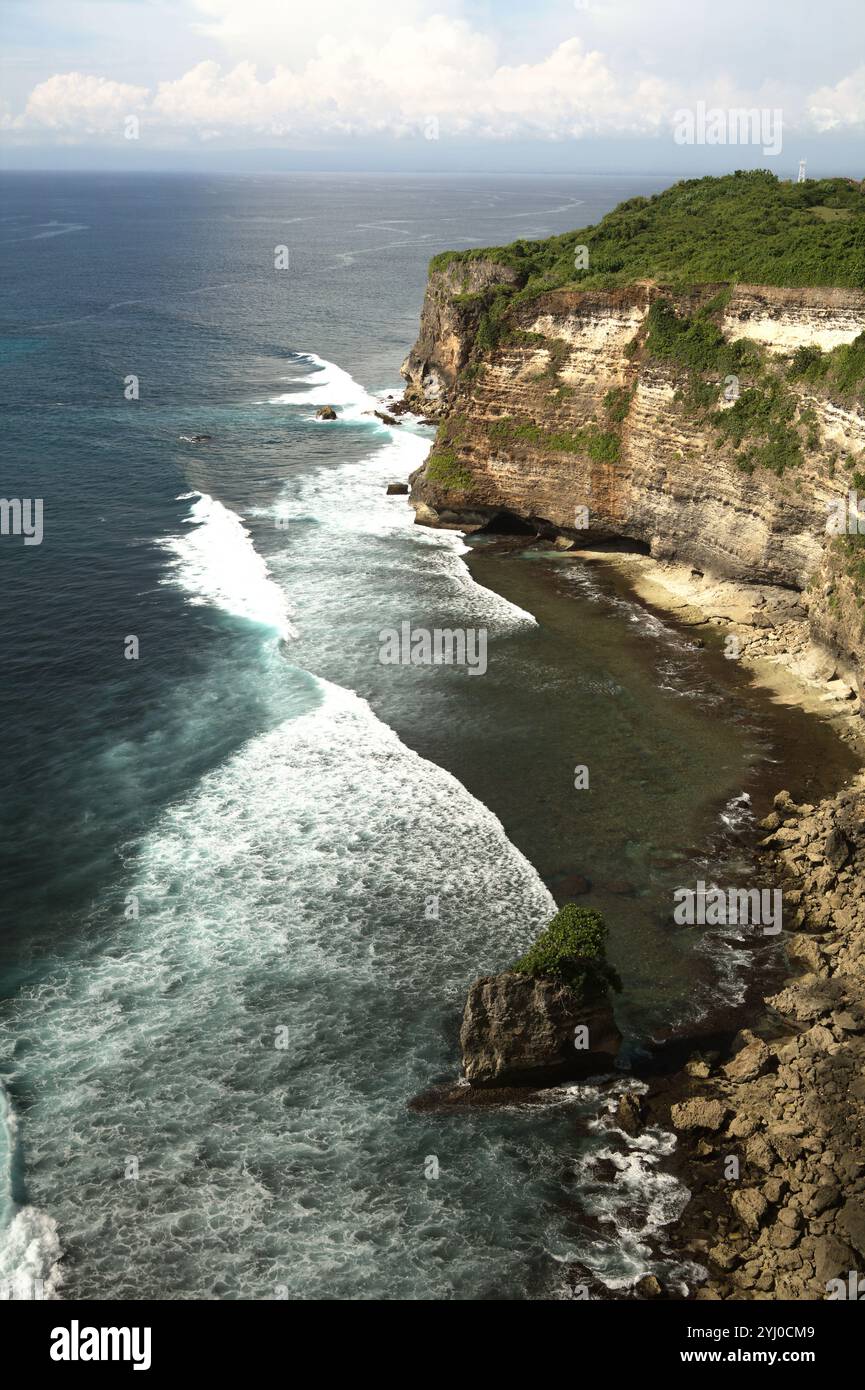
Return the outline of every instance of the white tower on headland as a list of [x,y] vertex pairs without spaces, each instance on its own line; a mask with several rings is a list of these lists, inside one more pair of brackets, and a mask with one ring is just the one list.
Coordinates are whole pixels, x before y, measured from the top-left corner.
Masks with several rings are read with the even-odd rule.
[[801,183],[806,181],[806,162],[805,157],[799,160],[799,165],[797,182]]

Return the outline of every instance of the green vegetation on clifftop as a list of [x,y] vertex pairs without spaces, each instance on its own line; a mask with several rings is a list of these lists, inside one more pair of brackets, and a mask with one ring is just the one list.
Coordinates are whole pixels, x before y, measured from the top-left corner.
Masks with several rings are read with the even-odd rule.
[[[439,254],[431,263],[431,271],[480,259],[505,265],[516,271],[517,285],[498,289],[481,331],[494,342],[497,308],[559,287],[608,288],[647,278],[672,285],[732,282],[790,286],[844,286],[865,289],[865,193],[862,185],[840,178],[782,183],[768,171],[740,171],[727,176],[685,180],[652,197],[637,197],[622,203],[595,225],[541,241],[520,240],[507,246]],[[588,248],[588,268],[575,269],[575,251],[580,245]]]

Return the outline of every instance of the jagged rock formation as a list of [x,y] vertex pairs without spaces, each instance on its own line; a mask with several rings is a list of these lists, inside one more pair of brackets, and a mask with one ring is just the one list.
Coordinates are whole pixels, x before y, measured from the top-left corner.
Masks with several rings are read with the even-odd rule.
[[463,296],[477,293],[494,285],[514,283],[517,276],[508,268],[491,262],[477,261],[466,268],[458,267],[448,268],[431,276],[426,291],[418,339],[401,369],[406,382],[405,399],[413,411],[434,419],[445,411],[453,397],[457,379],[467,362],[478,326],[480,314],[477,304],[468,304]]
[[473,259],[431,273],[417,342],[404,366],[408,400],[441,423],[431,457],[413,479],[412,500],[419,523],[477,529],[504,517],[518,517],[541,535],[568,537],[584,545],[621,539],[662,561],[686,562],[706,575],[784,590],[800,607],[814,642],[831,654],[843,676],[862,693],[863,601],[842,542],[827,533],[829,511],[853,488],[855,467],[865,456],[865,407],[821,384],[790,382],[798,419],[809,419],[808,441],[796,466],[777,473],[763,466],[745,472],[715,428],[681,403],[688,380],[680,365],[645,351],[646,318],[659,297],[685,318],[721,299],[716,320],[727,340],[744,339],[761,345],[780,362],[798,347],[835,348],[865,331],[865,294],[861,290],[703,285],[674,293],[648,281],[611,290],[556,290],[516,306],[504,341],[487,349],[477,347],[484,288],[507,282],[515,274],[507,265]]
[[[468,993],[460,1036],[464,1077],[473,1086],[495,1087],[556,1084],[606,1072],[613,1066],[622,1039],[609,1005],[604,999],[587,1004],[570,987],[555,979],[535,979],[523,974],[505,972],[475,980]],[[588,1047],[579,1047],[576,1030],[585,1026]]]

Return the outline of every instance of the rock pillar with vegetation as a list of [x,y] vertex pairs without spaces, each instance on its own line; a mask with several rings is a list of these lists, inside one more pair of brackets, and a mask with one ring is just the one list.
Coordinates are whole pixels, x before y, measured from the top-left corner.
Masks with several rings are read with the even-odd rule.
[[505,972],[477,979],[469,990],[460,1034],[464,1076],[473,1087],[535,1086],[554,1085],[603,1073],[613,1067],[621,1041],[610,1002],[610,991],[622,988],[617,974],[606,958],[607,928],[599,912],[569,903],[562,907],[524,957]]

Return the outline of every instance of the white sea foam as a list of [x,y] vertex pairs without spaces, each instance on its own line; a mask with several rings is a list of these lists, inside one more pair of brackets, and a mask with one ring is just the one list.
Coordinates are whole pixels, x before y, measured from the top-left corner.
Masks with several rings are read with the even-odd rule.
[[[309,405],[318,408],[325,405],[337,407],[340,418],[357,421],[369,418],[373,425],[389,428],[371,413],[382,408],[382,401],[362,386],[344,369],[314,353],[305,353],[302,357],[316,369],[314,375],[308,373],[286,379],[293,386],[304,386],[306,390],[295,390],[272,397],[269,403],[284,405]],[[321,422],[326,425],[334,422]]]
[[[349,535],[375,537],[409,537],[423,553],[418,558],[420,568],[431,576],[453,615],[467,625],[488,623],[504,630],[537,625],[534,616],[473,580],[462,558],[470,551],[461,532],[418,527],[404,497],[386,497],[386,482],[405,479],[422,464],[432,444],[429,436],[416,433],[406,416],[401,426],[386,426],[366,413],[382,404],[381,398],[367,393],[346,371],[312,353],[304,355],[321,371],[326,384],[289,396],[280,396],[270,403],[334,404],[344,417],[367,423],[375,433],[376,447],[365,459],[334,469],[330,464],[311,469],[285,485],[284,493],[270,512],[291,534],[292,523],[315,518],[317,531],[304,542],[292,536],[284,562],[297,571],[310,564],[317,551],[316,567],[324,562],[329,539],[343,546]],[[293,595],[294,576],[280,573]],[[317,374],[293,379],[298,382],[319,381]],[[376,556],[376,564],[386,563],[385,556]],[[362,562],[356,554],[353,563]]]
[[17,1120],[6,1090],[0,1084],[0,1301],[16,1300],[53,1299],[57,1297],[61,1281],[60,1266],[61,1250],[55,1221],[45,1213],[32,1206],[20,1206],[15,1202],[13,1192],[13,1167],[15,1162],[17,1138]]
[[[478,1181],[515,1195],[495,1216],[497,1236],[484,1257],[485,1278],[519,1285],[524,1156],[478,1150],[469,1132],[449,1140],[447,1202],[439,1204],[418,1163],[430,1147],[403,1102],[456,1062],[441,1013],[457,1013],[468,979],[519,955],[554,911],[554,900],[496,818],[451,775],[408,749],[356,694],[288,665],[286,650],[265,644],[260,689],[282,710],[286,683],[305,687],[304,711],[250,740],[167,812],[126,863],[123,892],[134,889],[141,911],[135,922],[113,915],[108,940],[70,955],[18,1009],[18,1030],[31,1056],[50,1058],[51,1085],[38,1088],[26,1122],[33,1199],[50,1207],[66,1246],[76,1249],[68,1296],[110,1287],[113,1297],[275,1297],[284,1286],[292,1297],[449,1297],[477,1289],[478,1251],[466,1237]],[[238,516],[207,495],[191,494],[190,535],[168,540],[169,575],[190,597],[286,634],[288,609],[275,564],[268,568]],[[397,459],[421,458],[428,442],[408,432],[398,441],[382,437],[384,459],[322,471],[294,503],[336,527],[394,525],[380,484]],[[467,579],[453,538],[417,539],[456,603],[499,604]],[[287,591],[303,605],[312,587],[345,593],[345,571],[322,582],[321,564],[329,557],[320,530],[299,562],[307,584]],[[56,1184],[57,1132],[67,1144],[64,1183]],[[139,1182],[122,1180],[129,1154],[140,1162]],[[273,1046],[278,1028],[289,1034],[287,1051]],[[344,564],[346,547],[333,546],[333,561]],[[502,600],[502,621],[516,620]]]
[[[575,1257],[611,1289],[627,1289],[646,1273],[658,1273],[669,1286],[678,1285],[683,1294],[690,1283],[704,1273],[698,1266],[665,1256],[663,1248],[664,1229],[678,1219],[687,1204],[691,1193],[674,1175],[663,1170],[660,1162],[676,1148],[675,1135],[652,1125],[636,1136],[628,1135],[610,1122],[620,1096],[626,1091],[645,1092],[647,1086],[626,1077],[604,1092],[603,1113],[590,1122],[590,1128],[599,1136],[609,1136],[609,1140],[580,1155],[575,1164],[580,1180],[580,1190],[601,1230],[580,1240]],[[613,1169],[612,1181],[603,1172],[604,1167]]]
[[176,584],[188,593],[192,604],[213,604],[232,614],[266,626],[285,640],[296,636],[284,593],[271,579],[266,563],[254,548],[248,532],[237,514],[207,494],[183,494],[178,500],[195,498],[186,521],[191,528],[188,534],[164,539],[160,544],[173,558],[163,582]]
[[[408,750],[356,695],[322,683],[318,708],[252,740],[167,813],[126,868],[140,901],[140,920],[115,919],[110,941],[80,959],[69,959],[20,1010],[19,1032],[30,1050],[50,1059],[52,1088],[29,1109],[27,1139],[36,1197],[50,1201],[65,1243],[76,1250],[70,1297],[110,1286],[113,1297],[277,1297],[281,1286],[293,1297],[448,1297],[478,1278],[477,1251],[465,1234],[480,1181],[514,1193],[483,1259],[500,1280],[519,1280],[520,1193],[525,1158],[478,1147],[469,1132],[447,1138],[445,1202],[423,1180],[422,1159],[436,1140],[405,1111],[404,1101],[448,1064],[452,1045],[441,1037],[441,1010],[458,1008],[468,978],[518,955],[553,911],[552,898],[496,820],[455,778]],[[430,921],[424,907],[455,861],[467,868],[462,892]],[[57,1132],[67,1145],[63,1183],[56,1183]],[[122,1180],[129,1153],[140,1160],[139,1182]],[[492,863],[499,869],[495,895],[479,873]],[[287,1029],[288,1049],[273,1046],[278,1028]]]
[[750,794],[744,791],[730,798],[720,816],[721,822],[727,830],[738,833],[751,828],[755,822],[755,818],[752,807]]

